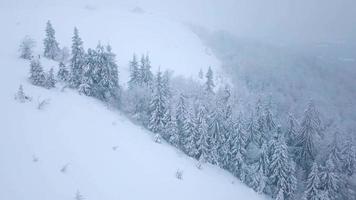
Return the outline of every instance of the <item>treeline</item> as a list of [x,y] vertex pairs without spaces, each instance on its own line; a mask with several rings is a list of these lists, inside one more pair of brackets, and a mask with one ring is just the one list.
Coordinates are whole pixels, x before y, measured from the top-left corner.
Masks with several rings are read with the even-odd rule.
[[[250,113],[242,112],[239,108],[235,90],[227,86],[217,88],[214,83],[214,73],[210,67],[204,77],[202,72],[198,73],[202,81],[189,81],[189,87],[183,87],[188,80],[176,79],[168,71],[152,73],[150,60],[148,55],[143,55],[139,60],[135,54],[129,64],[130,68],[130,78],[127,89],[119,87],[118,67],[115,61],[115,55],[111,51],[110,45],[105,47],[99,44],[95,49],[84,50],[83,43],[75,27],[72,42],[72,49],[69,62],[59,62],[59,69],[55,79],[53,69],[46,75],[43,71],[38,60],[29,55],[24,58],[32,58],[30,74],[30,81],[35,85],[44,86],[48,88],[55,87],[56,81],[62,82],[72,88],[76,89],[82,94],[94,97],[116,106],[135,121],[155,133],[158,140],[163,139],[201,163],[211,163],[229,171],[247,185],[259,193],[264,193],[275,199],[336,200],[350,200],[355,199],[355,187],[352,182],[356,169],[356,151],[353,137],[346,140],[338,140],[337,134],[325,151],[321,152],[321,147],[317,141],[322,139],[327,130],[323,128],[323,123],[315,104],[311,101],[307,106],[302,118],[298,120],[291,114],[287,116],[274,116],[270,100],[261,99],[250,103],[255,105]],[[56,60],[61,51],[55,37],[55,32],[49,21],[46,30],[45,47],[43,55],[48,58]],[[286,126],[280,126],[285,121]]]

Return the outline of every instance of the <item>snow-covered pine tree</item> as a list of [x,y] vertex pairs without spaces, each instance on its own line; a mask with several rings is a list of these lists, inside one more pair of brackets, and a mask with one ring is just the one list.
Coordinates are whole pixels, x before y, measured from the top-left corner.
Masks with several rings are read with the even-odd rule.
[[184,95],[182,94],[180,94],[178,101],[178,103],[176,107],[176,119],[179,136],[179,146],[181,147],[182,143],[183,144],[184,128],[183,129],[187,116],[188,118],[188,112],[186,104],[186,99]]
[[356,151],[355,146],[352,141],[353,141],[352,138],[348,138],[343,146],[341,151],[343,156],[343,164],[342,169],[348,176],[352,176],[355,173],[356,169]]
[[130,72],[130,78],[128,82],[129,88],[131,88],[131,89],[140,85],[140,74],[139,65],[138,63],[136,54],[134,54],[132,59],[129,64]]
[[63,62],[60,62],[59,65],[59,69],[57,73],[57,79],[61,81],[65,82],[69,81],[70,76],[69,71]]
[[55,31],[50,21],[47,21],[46,28],[45,33],[46,31],[46,36],[44,40],[44,56],[50,59],[55,60],[60,50],[58,43],[56,40],[55,35]]
[[252,116],[248,119],[247,124],[246,131],[247,135],[247,139],[246,143],[247,145],[251,145],[253,144],[259,147],[260,146],[261,146],[263,142],[262,135],[255,120],[253,116]]
[[166,99],[171,99],[172,95],[170,83],[170,77],[171,79],[170,75],[171,76],[169,71],[167,70],[165,70],[162,77],[163,89],[163,94],[168,98]]
[[268,152],[268,148],[266,143],[264,143],[261,148],[260,155],[258,160],[257,163],[254,164],[254,170],[251,174],[251,177],[250,177],[252,184],[250,184],[254,189],[256,191],[260,194],[262,194],[265,190],[267,182],[268,171],[269,161]]
[[273,116],[269,106],[267,106],[265,110],[265,120],[267,131],[271,132],[272,131],[276,128],[276,124],[275,124]]
[[328,145],[328,149],[329,151],[328,156],[333,163],[336,171],[341,172],[342,170],[342,156],[341,151],[338,145],[337,136],[340,133],[334,133],[334,136],[332,141],[331,144]]
[[[81,65],[81,70],[82,70],[80,78],[80,82],[76,82],[80,84],[78,88],[80,94],[84,94],[88,96],[94,96],[95,94],[95,88],[94,75],[96,72],[97,58],[97,54],[96,50],[88,49],[87,55],[85,61],[85,62],[82,67]],[[75,86],[73,81],[76,81],[72,78],[74,78],[73,74],[71,74],[71,86]],[[73,64],[72,66],[72,71],[73,69]]]
[[189,112],[188,110],[188,114],[187,116],[183,122],[182,142],[182,147],[184,152],[190,156],[196,158],[198,154],[198,150],[196,144],[196,140],[195,142],[197,132],[196,131],[196,123],[193,115],[190,110]]
[[30,68],[30,76],[29,78],[32,84],[38,86],[44,86],[46,79],[45,74],[41,65],[39,61],[40,60],[34,59],[31,61]]
[[[242,156],[246,156],[246,144],[247,138],[246,133],[243,126],[243,123],[240,116],[239,118],[234,125],[233,132],[229,135],[231,135],[230,144],[230,149],[228,153],[230,163],[229,164],[229,169],[231,172],[235,172],[240,169],[236,169],[236,164],[240,163],[241,162],[234,159],[238,158],[242,158]],[[240,154],[239,156],[236,154]]]
[[119,88],[118,67],[115,60],[116,55],[112,52],[110,44],[109,46],[108,44],[103,52],[103,53],[102,57],[104,65],[102,65],[101,75],[101,79],[99,82],[99,87],[103,90],[102,94],[103,100],[107,101],[114,100],[118,100],[119,98],[120,86]]
[[303,200],[322,200],[323,191],[321,189],[320,174],[318,164],[315,162],[314,162],[308,175],[306,182],[306,188],[303,195]]
[[197,114],[196,125],[197,137],[198,137],[196,141],[199,158],[200,161],[204,163],[205,162],[211,162],[210,149],[209,143],[208,140],[209,140],[208,135],[208,127],[206,119],[206,110],[204,106],[200,106]]
[[165,114],[164,119],[165,124],[164,129],[162,133],[164,139],[173,145],[173,146],[178,147],[178,132],[176,120],[175,116],[173,116],[172,109],[169,107],[168,107]]
[[70,60],[70,83],[71,87],[77,88],[82,84],[84,65],[88,64],[85,57],[85,52],[81,38],[79,36],[78,29],[74,27],[74,34],[72,38],[71,56],[72,56]]
[[26,96],[24,92],[23,87],[24,86],[20,85],[18,90],[16,94],[15,95],[15,100],[19,101],[21,103],[27,102],[25,101],[29,98],[27,97]]
[[144,56],[143,54],[140,61],[140,79],[140,81],[143,85],[147,86],[151,86],[152,84],[153,79],[153,75],[151,71],[151,65],[150,60],[148,55]]
[[150,103],[150,119],[149,123],[148,128],[155,133],[161,133],[166,123],[164,120],[165,115],[167,111],[167,98],[163,93],[163,89],[162,74],[160,70],[157,73],[155,83],[155,87],[153,96]]
[[287,130],[286,130],[285,134],[285,138],[288,146],[292,146],[294,142],[297,137],[297,131],[299,128],[298,122],[297,121],[291,113],[289,113],[288,118]]
[[308,107],[304,113],[304,116],[301,125],[300,130],[296,139],[295,148],[296,159],[299,165],[305,169],[309,169],[314,160],[316,155],[315,138],[316,136],[321,135],[321,123],[318,111],[317,111],[313,102],[311,101],[308,106]]
[[205,90],[208,94],[213,94],[214,92],[214,88],[215,86],[213,78],[213,72],[211,68],[212,67],[209,67],[207,72],[206,75]]
[[213,109],[209,115],[208,128],[208,132],[210,139],[211,151],[213,159],[214,157],[213,164],[217,164],[220,165],[219,160],[221,160],[219,157],[219,147],[224,146],[219,142],[223,142],[220,137],[223,135],[225,130],[224,131],[223,117],[221,112],[217,109]]
[[54,76],[54,71],[52,67],[46,75],[46,79],[45,82],[44,87],[48,89],[54,88],[56,83],[56,80]]
[[[292,160],[289,156],[287,146],[284,138],[282,134],[278,134],[278,136],[274,138],[274,148],[270,150],[271,153],[269,169],[269,183],[273,186],[272,195],[275,198],[278,194],[282,190],[284,199],[292,199],[293,196],[296,189],[296,181],[294,165]],[[281,127],[277,127],[277,132],[281,132]]]
[[33,49],[35,46],[35,41],[28,36],[25,36],[25,37],[21,42],[19,49],[20,53],[20,58],[29,60],[32,59],[33,55]]
[[330,199],[335,200],[342,200],[346,191],[345,192],[346,186],[345,188],[346,184],[343,175],[339,172],[338,171],[332,158],[330,155],[325,164],[325,166],[321,172],[321,187],[327,194]]

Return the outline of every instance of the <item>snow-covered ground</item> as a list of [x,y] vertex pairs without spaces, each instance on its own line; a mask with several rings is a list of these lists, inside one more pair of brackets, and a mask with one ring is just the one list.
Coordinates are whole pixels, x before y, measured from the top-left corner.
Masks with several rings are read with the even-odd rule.
[[[150,53],[153,66],[172,69],[178,74],[194,77],[200,69],[209,66],[217,67],[219,63],[216,58],[210,55],[197,37],[178,22],[156,16],[152,13],[135,11],[131,12],[132,7],[110,9],[110,6],[97,7],[87,4],[64,2],[60,4],[43,4],[14,1],[0,3],[0,23],[2,27],[0,33],[0,65],[1,69],[0,82],[0,199],[28,200],[49,199],[53,200],[74,199],[77,193],[82,195],[85,199],[198,199],[264,199],[248,188],[231,175],[215,166],[205,165],[201,171],[196,166],[196,161],[187,157],[169,145],[155,143],[151,133],[134,124],[117,111],[106,107],[101,103],[93,99],[79,95],[74,91],[67,89],[62,92],[60,87],[50,90],[30,85],[27,80],[29,68],[29,63],[18,58],[17,50],[20,40],[26,35],[32,36],[37,42],[37,54],[42,47],[45,22],[50,18],[57,32],[57,38],[61,45],[69,46],[74,26],[78,26],[86,47],[94,47],[99,40],[103,43],[110,43],[118,57],[122,80],[127,72],[127,64],[133,53]],[[21,103],[14,100],[14,95],[21,83],[24,87],[25,93],[33,98],[31,102]],[[37,108],[39,102],[46,99],[50,102],[41,109]],[[183,171],[183,179],[179,180],[174,176],[178,169]],[[56,63],[41,60],[46,70]]]

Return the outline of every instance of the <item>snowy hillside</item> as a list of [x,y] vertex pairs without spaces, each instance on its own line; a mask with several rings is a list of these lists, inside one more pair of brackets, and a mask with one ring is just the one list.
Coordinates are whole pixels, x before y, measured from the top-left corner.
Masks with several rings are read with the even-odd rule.
[[[206,163],[201,170],[196,167],[197,161],[191,158],[164,142],[160,144],[154,142],[152,133],[132,123],[118,111],[107,107],[99,101],[79,94],[75,91],[68,89],[61,90],[63,85],[58,84],[56,88],[49,90],[31,85],[28,80],[29,62],[18,58],[18,44],[25,35],[30,35],[36,42],[36,54],[42,54],[45,23],[49,18],[57,30],[56,35],[61,47],[65,46],[70,47],[73,27],[78,26],[86,48],[95,47],[99,41],[104,44],[110,43],[118,57],[121,83],[127,82],[128,62],[134,52],[138,54],[147,53],[151,56],[153,68],[173,69],[178,75],[197,76],[200,68],[206,69],[209,65],[218,70],[219,62],[192,32],[178,22],[161,18],[140,8],[128,6],[113,10],[108,6],[96,7],[95,5],[75,3],[52,4],[39,1],[27,2],[0,2],[0,23],[2,27],[0,34],[0,40],[3,46],[0,50],[0,67],[7,73],[0,73],[0,88],[2,92],[0,100],[0,199],[50,199],[54,200],[73,199],[101,199],[105,200],[118,199],[200,199],[206,200],[247,198],[252,200],[264,199],[227,172],[215,166]],[[24,87],[25,94],[32,98],[31,102],[21,103],[14,100],[14,96],[20,84]],[[52,67],[57,68],[58,63],[41,58],[42,66],[47,70]],[[176,177],[177,170],[182,172],[182,180]],[[40,109],[38,104],[45,102]]]
[[[252,199],[262,199],[230,174],[210,165],[204,166],[202,170],[196,168],[196,162],[167,144],[158,144],[153,141],[153,134],[133,124],[118,112],[112,111],[97,101],[84,96],[79,95],[72,91],[48,90],[24,84],[25,92],[33,97],[33,101],[22,104],[13,100],[13,93],[16,89],[18,82],[26,83],[27,71],[27,63],[14,61],[7,80],[1,77],[1,81],[8,80],[9,85],[7,90],[2,89],[3,93],[1,107],[0,160],[1,164],[0,177],[0,199],[74,199],[77,190],[87,199],[207,199],[235,199],[241,197]],[[49,99],[49,103],[41,110],[37,109],[37,99]],[[183,170],[183,179],[179,180],[174,176],[178,169]]]

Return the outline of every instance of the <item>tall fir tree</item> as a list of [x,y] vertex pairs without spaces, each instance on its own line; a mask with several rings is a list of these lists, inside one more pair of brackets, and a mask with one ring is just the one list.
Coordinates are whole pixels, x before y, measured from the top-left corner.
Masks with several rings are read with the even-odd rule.
[[335,165],[335,170],[339,172],[343,171],[342,170],[342,156],[341,151],[338,144],[337,135],[339,135],[339,133],[334,133],[334,136],[332,141],[331,144],[328,145],[328,152],[329,150],[328,156],[331,162],[333,162],[334,167]]
[[292,146],[293,145],[295,140],[297,137],[297,132],[299,128],[298,122],[297,121],[291,113],[290,112],[288,116],[287,131],[286,129],[285,135],[286,141],[288,146]]
[[33,56],[33,49],[35,46],[35,41],[28,36],[26,36],[21,42],[19,49],[20,53],[20,58],[24,59],[31,60]]
[[65,82],[69,81],[70,75],[70,74],[67,68],[63,62],[60,62],[59,65],[59,69],[57,73],[57,79],[61,81]]
[[74,31],[74,33],[72,39],[72,46],[70,64],[70,85],[75,88],[78,88],[83,82],[83,78],[84,68],[88,68],[84,66],[88,62],[86,58],[82,40],[79,36],[78,30],[75,26]]
[[149,126],[148,126],[150,130],[156,133],[161,133],[166,123],[165,120],[165,115],[167,111],[167,98],[163,93],[163,87],[162,74],[160,70],[157,73],[155,83],[155,90],[150,105],[151,114],[150,119]]
[[211,68],[212,67],[209,67],[207,72],[206,75],[205,90],[208,94],[212,94],[214,93],[214,89],[215,85],[214,83],[213,72]]
[[315,159],[316,154],[315,139],[316,136],[321,135],[321,123],[318,111],[317,111],[313,102],[310,102],[308,106],[308,107],[304,113],[304,116],[301,125],[300,130],[296,139],[295,147],[296,159],[299,165],[303,167],[304,169],[308,169],[311,165]]
[[[274,137],[274,147],[271,151],[270,163],[269,168],[269,183],[273,186],[272,195],[275,198],[281,192],[283,192],[283,199],[292,199],[293,196],[296,189],[296,183],[295,170],[294,165],[292,159],[290,159],[285,141],[285,140],[282,134],[278,134],[278,135]],[[279,126],[277,132],[281,132],[280,128]]]
[[136,54],[134,54],[132,59],[129,64],[130,70],[130,78],[128,84],[131,89],[140,85],[140,73],[139,66]]
[[182,94],[180,94],[178,101],[178,103],[176,109],[176,119],[179,136],[179,145],[180,147],[183,143],[184,129],[184,125],[186,120],[188,116],[188,111],[186,103],[186,99],[184,95]]
[[140,66],[139,70],[140,72],[140,83],[146,86],[151,86],[152,84],[153,79],[153,75],[151,71],[151,65],[150,60],[148,55],[144,56],[143,54],[140,61]]
[[46,79],[45,74],[39,60],[35,59],[31,61],[30,68],[30,76],[29,78],[32,84],[35,85],[40,86],[44,86]]
[[308,175],[306,182],[306,188],[303,195],[303,200],[322,200],[323,194],[324,193],[321,189],[321,184],[319,168],[317,163],[315,162],[314,162]]
[[343,156],[342,158],[343,162],[342,170],[349,176],[351,176],[355,173],[356,169],[356,151],[355,146],[353,142],[352,138],[348,138],[343,146],[343,147],[341,150],[341,152]]
[[182,147],[185,153],[192,157],[197,157],[198,153],[198,150],[196,144],[196,140],[195,142],[197,132],[196,131],[196,125],[195,120],[193,115],[189,110],[187,116],[183,122],[183,131],[182,138],[181,143],[182,141]]
[[321,187],[326,193],[330,199],[335,200],[340,200],[344,199],[344,196],[346,192],[345,189],[347,188],[345,183],[344,178],[340,172],[338,172],[337,167],[336,167],[332,157],[330,155],[325,164],[325,166],[321,172]]
[[54,88],[56,83],[56,80],[54,76],[54,72],[53,68],[51,68],[46,76],[46,78],[44,86],[45,87],[48,89]]
[[208,128],[206,116],[206,109],[204,106],[200,106],[197,115],[196,124],[197,138],[196,140],[198,153],[199,157],[199,160],[203,162],[210,162],[211,158],[210,157],[210,147],[208,141]]
[[55,35],[55,31],[50,21],[47,21],[46,28],[45,33],[46,31],[46,36],[44,40],[44,56],[50,59],[55,60],[60,50],[58,43],[56,40]]

